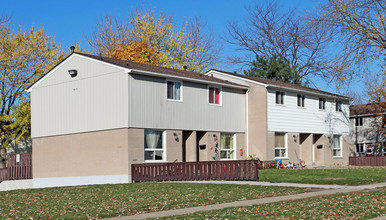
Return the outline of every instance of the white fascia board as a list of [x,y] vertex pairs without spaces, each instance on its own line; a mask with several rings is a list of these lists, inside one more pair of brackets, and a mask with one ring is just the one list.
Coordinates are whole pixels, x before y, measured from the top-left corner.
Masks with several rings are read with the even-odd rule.
[[196,79],[185,77],[172,75],[159,73],[147,71],[133,69],[132,68],[131,73],[137,73],[142,75],[155,76],[164,78],[177,79],[188,81],[195,82],[212,85],[216,85],[224,87],[234,88],[247,90],[249,88],[245,86],[243,86],[233,85],[229,84],[211,81],[205,80]]
[[31,92],[33,88],[37,86],[38,84],[44,80],[59,68],[66,63],[71,59],[74,57],[81,57],[85,59],[100,63],[120,69],[128,73],[132,70],[123,67],[106,62],[96,59],[84,56],[79,54],[74,53],[69,56],[69,57],[54,68],[49,71],[40,79],[36,82],[29,88],[26,90],[24,91],[29,92]]
[[269,85],[262,83],[252,80],[241,77],[236,76],[228,74],[229,73],[226,73],[214,70],[211,70],[204,74],[207,75],[211,74],[211,72],[214,72],[219,74],[222,75],[237,79],[241,80],[255,84],[260,85],[266,87]]
[[350,101],[351,99],[352,98],[348,98],[338,97],[338,95],[331,95],[315,92],[308,91],[304,90],[291,88],[278,86],[273,85],[269,85],[266,87],[270,88],[279,89],[289,91],[296,92],[304,94],[309,94],[321,97],[335,98],[341,100],[345,100]]
[[350,118],[365,117],[380,117],[380,115],[385,115],[386,113],[386,112],[382,113],[378,113],[368,114],[354,115],[350,115]]

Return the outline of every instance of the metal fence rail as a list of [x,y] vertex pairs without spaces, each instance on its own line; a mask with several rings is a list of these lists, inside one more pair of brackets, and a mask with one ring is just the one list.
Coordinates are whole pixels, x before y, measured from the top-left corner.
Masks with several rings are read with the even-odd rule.
[[32,179],[32,153],[22,153],[18,154],[9,154],[8,157],[8,164],[7,168],[0,169],[0,182],[6,180],[11,180],[28,179]]
[[193,162],[165,163],[137,164],[131,164],[132,172],[131,171],[132,178],[132,182],[166,181],[180,181],[203,180],[258,180],[258,174],[259,162],[256,160],[239,160],[235,161],[215,161]]
[[356,166],[386,166],[386,156],[364,156],[360,157],[349,157],[349,165]]

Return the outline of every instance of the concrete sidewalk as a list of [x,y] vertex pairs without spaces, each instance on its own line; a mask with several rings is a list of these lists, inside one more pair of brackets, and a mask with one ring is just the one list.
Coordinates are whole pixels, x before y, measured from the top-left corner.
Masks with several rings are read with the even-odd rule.
[[178,182],[193,183],[201,183],[222,184],[237,184],[246,185],[267,186],[273,186],[288,187],[309,188],[330,189],[358,189],[356,190],[372,189],[386,186],[386,182],[382,183],[373,184],[365,185],[352,186],[346,185],[332,185],[310,184],[289,183],[275,182],[270,182],[248,181],[180,181]]
[[249,206],[268,203],[278,202],[282,201],[303,199],[307,198],[320,196],[331,195],[337,193],[346,193],[360,191],[368,189],[374,189],[380,187],[386,187],[386,183],[381,183],[368,185],[356,186],[323,185],[309,184],[280,183],[256,182],[234,181],[192,181],[192,183],[203,183],[226,184],[241,184],[271,186],[293,187],[316,188],[327,189],[318,191],[317,191],[285,196],[264,198],[260,199],[239,201],[217,204],[187,208],[172,210],[163,211],[136,215],[113,218],[112,219],[120,220],[133,219],[141,219],[163,217],[169,216],[178,215],[188,214],[200,211],[204,211],[217,210],[221,209],[234,207]]

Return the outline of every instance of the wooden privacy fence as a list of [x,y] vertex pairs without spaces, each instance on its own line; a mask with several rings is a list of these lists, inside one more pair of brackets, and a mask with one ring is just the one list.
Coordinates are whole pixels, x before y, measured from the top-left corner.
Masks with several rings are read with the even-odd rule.
[[137,164],[132,164],[131,167],[132,182],[164,181],[181,181],[204,180],[258,180],[258,160],[238,160],[236,161],[215,161],[193,162],[165,163]]
[[386,166],[386,156],[364,156],[360,157],[349,157],[349,165],[356,166]]
[[22,153],[18,154],[9,154],[8,157],[8,164],[7,168],[0,169],[0,182],[6,180],[11,180],[28,179],[32,179],[32,153]]

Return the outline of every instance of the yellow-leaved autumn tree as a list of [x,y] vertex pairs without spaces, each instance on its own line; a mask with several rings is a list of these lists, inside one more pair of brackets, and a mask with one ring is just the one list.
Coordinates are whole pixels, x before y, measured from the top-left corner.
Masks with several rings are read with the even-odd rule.
[[17,142],[22,136],[29,136],[30,132],[30,103],[28,94],[24,90],[37,80],[47,71],[53,67],[58,61],[58,57],[60,53],[60,45],[56,44],[51,37],[45,33],[43,28],[38,29],[34,26],[25,31],[20,28],[16,30],[7,22],[0,25],[0,74],[1,72],[0,84],[0,168],[5,166],[6,147],[7,149],[12,142]]
[[122,44],[122,43],[117,45],[112,51],[108,51],[105,56],[111,57],[117,59],[126,60],[128,59],[135,62],[141,63],[145,63],[155,65],[159,65],[160,61],[158,55],[154,49],[147,42],[142,40],[143,41],[135,41],[131,42],[127,45]]
[[157,54],[160,66],[181,69],[186,65],[190,71],[203,71],[215,65],[218,59],[220,50],[219,44],[214,41],[214,35],[209,33],[204,33],[204,26],[200,20],[196,18],[185,22],[179,28],[175,24],[172,17],[162,12],[157,16],[154,10],[140,8],[133,11],[130,18],[126,21],[122,21],[108,15],[99,21],[91,36],[86,37],[89,43],[97,54],[112,54],[118,45],[123,45],[127,48],[134,48],[129,45],[135,42],[146,42],[154,51]]

